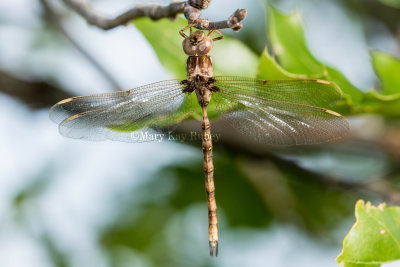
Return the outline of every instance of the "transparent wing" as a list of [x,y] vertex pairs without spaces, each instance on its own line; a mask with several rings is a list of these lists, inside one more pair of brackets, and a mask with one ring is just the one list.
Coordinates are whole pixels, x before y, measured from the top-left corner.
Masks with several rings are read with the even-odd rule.
[[216,78],[215,85],[220,89],[218,93],[212,94],[218,104],[224,111],[223,118],[232,124],[240,133],[261,143],[273,145],[301,145],[322,143],[342,137],[349,129],[349,124],[340,114],[322,107],[316,107],[311,104],[329,105],[340,100],[340,91],[331,83],[318,80],[272,80],[266,81],[247,78],[230,77]]
[[187,100],[185,95],[182,91],[181,80],[168,80],[135,88],[130,90],[111,93],[74,97],[61,101],[53,106],[50,110],[50,116],[51,120],[58,124],[60,133],[66,137],[90,140],[103,140],[108,139],[129,142],[151,141],[151,138],[139,138],[131,132],[135,131],[144,127],[165,126],[183,119],[191,111],[186,104]]
[[262,98],[280,101],[328,108],[332,106],[340,100],[342,96],[340,89],[333,83],[328,81],[315,79],[298,79],[276,80],[263,80],[245,77],[225,76],[215,76],[216,86],[225,88],[230,91]]

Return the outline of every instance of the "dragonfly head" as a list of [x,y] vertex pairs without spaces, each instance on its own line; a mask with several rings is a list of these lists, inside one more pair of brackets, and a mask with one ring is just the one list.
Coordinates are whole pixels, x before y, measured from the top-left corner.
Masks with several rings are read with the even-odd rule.
[[196,45],[203,40],[204,40],[205,36],[204,32],[200,31],[196,31],[194,32],[189,36],[191,44],[194,45]]
[[185,38],[183,42],[183,49],[186,54],[190,56],[203,56],[208,54],[212,48],[213,46],[213,42],[212,38],[209,37],[204,34],[204,32],[200,31],[196,31],[192,33],[191,33],[189,37]]

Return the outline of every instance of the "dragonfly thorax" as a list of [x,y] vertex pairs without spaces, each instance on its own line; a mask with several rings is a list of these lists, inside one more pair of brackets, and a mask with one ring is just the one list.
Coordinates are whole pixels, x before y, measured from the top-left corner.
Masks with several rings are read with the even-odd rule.
[[182,92],[185,93],[190,93],[188,94],[195,92],[199,104],[203,107],[203,106],[207,106],[209,103],[211,98],[211,94],[220,91],[218,87],[214,85],[215,81],[215,79],[211,77],[206,77],[199,75],[197,75],[190,80],[189,79],[181,81],[181,83],[180,83],[183,87]]
[[186,37],[182,43],[183,49],[186,54],[190,56],[203,56],[208,54],[211,50],[213,46],[213,39],[207,36],[201,31],[196,31],[192,33],[191,32],[190,36]]
[[207,80],[213,76],[213,70],[211,57],[209,55],[206,55],[202,56],[189,56],[187,60],[187,66],[186,68],[188,80],[195,81],[197,76],[201,76],[203,79]]

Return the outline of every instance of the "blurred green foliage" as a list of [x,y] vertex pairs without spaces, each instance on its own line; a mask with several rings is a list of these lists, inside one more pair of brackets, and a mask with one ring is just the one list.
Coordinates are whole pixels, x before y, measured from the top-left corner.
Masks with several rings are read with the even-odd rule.
[[300,15],[296,12],[286,16],[273,7],[269,5],[268,12],[268,34],[273,54],[276,58],[280,66],[288,72],[305,75],[305,78],[319,78],[333,81],[338,84],[345,96],[346,104],[351,107],[361,102],[362,94],[363,93],[353,86],[340,72],[321,63],[310,53],[307,47],[302,27]]
[[146,18],[141,18],[133,21],[136,28],[140,30],[152,46],[158,57],[161,63],[169,73],[178,78],[182,78],[186,77],[186,71],[184,61],[186,63],[187,57],[182,50],[182,38],[178,32],[187,25],[187,21],[182,18],[172,21],[167,19],[163,19],[155,23],[151,20]]
[[[302,27],[300,15],[296,12],[289,15],[282,14],[271,5],[268,9],[268,34],[272,49],[273,54],[281,67],[274,67],[289,72],[299,74],[303,74],[305,78],[319,78],[329,80],[334,82],[342,89],[344,96],[343,102],[333,109],[340,112],[344,115],[351,115],[363,113],[373,113],[382,115],[387,117],[396,118],[400,118],[400,90],[399,81],[400,65],[399,60],[382,52],[372,52],[373,63],[379,77],[384,85],[384,88],[363,93],[365,90],[361,90],[353,85],[337,70],[321,63],[309,52],[306,44]],[[271,64],[264,66],[269,69]],[[265,73],[269,70],[264,70],[260,73]],[[264,68],[261,65],[259,69]],[[259,76],[261,79],[265,76]]]
[[[268,227],[273,221],[299,227],[325,243],[339,245],[340,241],[335,237],[338,222],[352,214],[352,205],[356,200],[356,196],[338,187],[324,185],[315,180],[305,178],[309,174],[305,171],[284,165],[278,165],[265,161],[256,161],[244,158],[242,153],[217,145],[214,159],[216,168],[215,175],[216,194],[220,224],[221,250],[224,245],[224,237],[234,230],[243,228],[262,229]],[[120,248],[125,247],[144,255],[148,256],[150,266],[214,266],[207,252],[207,207],[205,198],[202,159],[190,163],[178,164],[164,168],[152,176],[156,178],[142,187],[134,189],[130,194],[133,198],[119,209],[119,214],[102,234],[102,245],[109,251],[114,262],[112,266],[123,266],[116,263],[120,258]],[[183,221],[181,216],[198,205],[201,212],[197,218],[191,213],[192,220]],[[166,184],[173,184],[174,191],[165,194],[155,193]],[[187,254],[183,248],[186,244],[199,252],[195,255]],[[145,202],[140,204],[140,209],[137,202],[143,194],[152,196]],[[171,228],[171,224],[176,223],[177,215],[180,219],[179,228]],[[194,233],[202,235],[205,240],[199,240],[194,237]],[[195,220],[199,220],[199,228],[196,227]]]
[[398,0],[378,0],[381,2],[386,5],[390,6],[391,7],[400,8],[400,1]]
[[378,51],[374,50],[376,51],[371,51],[371,55],[373,63],[373,65],[378,76],[382,82],[382,93],[386,95],[391,95],[400,94],[400,59],[396,58],[388,53],[382,51]]
[[[156,179],[141,188],[134,189],[132,193],[132,201],[120,209],[120,215],[110,227],[104,231],[102,242],[108,251],[117,253],[119,247],[125,247],[151,255],[152,266],[208,266],[210,259],[205,249],[207,242],[201,243],[191,236],[196,229],[193,225],[182,226],[178,229],[171,229],[170,225],[176,218],[177,214],[183,214],[200,203],[202,208],[201,225],[205,226],[200,233],[207,238],[207,210],[205,202],[204,182],[203,177],[204,173],[201,160],[187,164],[169,167],[162,169],[155,175]],[[238,161],[226,155],[219,155],[214,162],[218,165],[218,178],[215,182],[218,193],[218,203],[221,217],[223,221],[222,225],[229,225],[229,227],[266,227],[271,221],[271,211],[264,205],[261,197],[254,186],[249,180],[243,178],[243,173],[239,166]],[[200,258],[190,263],[190,255],[179,255],[185,252],[183,248],[187,242],[191,246],[202,247],[200,255],[193,255]],[[158,197],[155,192],[166,183],[175,184],[173,192]],[[140,194],[148,194],[153,195],[148,203],[143,203],[138,211],[136,201],[140,198]],[[119,259],[118,253],[111,258]],[[220,231],[224,232],[224,226]]]

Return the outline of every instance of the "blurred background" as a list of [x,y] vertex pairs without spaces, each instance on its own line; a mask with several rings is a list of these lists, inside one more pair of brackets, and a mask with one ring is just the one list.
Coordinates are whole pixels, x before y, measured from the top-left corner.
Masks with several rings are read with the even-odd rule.
[[[279,149],[256,149],[251,146],[239,146],[224,140],[215,144],[214,160],[220,235],[220,257],[211,259],[208,254],[207,209],[205,200],[202,151],[199,143],[161,142],[132,144],[115,142],[88,142],[63,138],[48,117],[49,106],[66,97],[126,89],[174,77],[160,62],[154,50],[142,33],[133,24],[105,31],[87,24],[84,19],[69,9],[59,0],[0,0],[0,188],[0,267],[39,266],[119,266],[337,266],[335,259],[341,249],[341,241],[354,222],[354,204],[359,199],[400,205],[400,193],[398,186],[400,179],[400,131],[398,118],[368,114],[348,116],[353,130],[348,138],[332,145]],[[284,0],[271,3],[285,14],[297,10],[302,21],[307,46],[315,58],[341,72],[356,87],[366,91],[381,86],[371,60],[370,49],[378,49],[400,57],[400,6],[394,1]],[[240,56],[241,66],[256,66],[258,59],[269,40],[267,36],[267,3],[263,1],[214,0],[202,17],[214,21],[227,19],[237,8],[246,8],[249,13],[239,34],[228,29],[223,33],[239,40],[250,56]],[[138,3],[169,3],[169,1],[92,0],[92,4],[98,13],[112,18]],[[218,53],[220,66],[225,57]],[[398,262],[383,266],[400,266]],[[223,41],[216,45],[225,49]],[[253,73],[244,67],[243,72]]]

